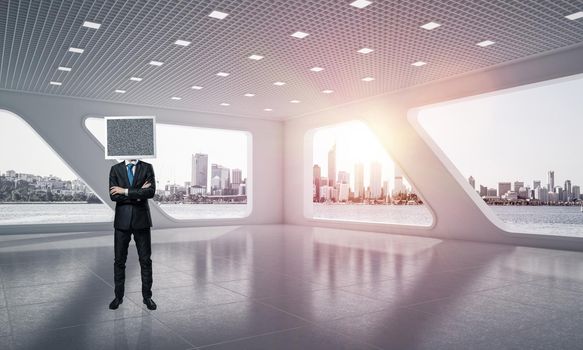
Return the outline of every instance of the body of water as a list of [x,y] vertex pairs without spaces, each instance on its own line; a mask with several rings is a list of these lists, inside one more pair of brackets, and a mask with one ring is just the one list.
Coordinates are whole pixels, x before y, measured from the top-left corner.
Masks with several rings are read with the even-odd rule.
[[[561,206],[488,206],[492,211],[504,222],[517,231],[523,232],[572,236],[583,236],[583,214],[578,206],[565,207]],[[426,206],[422,205],[403,206],[387,205],[359,205],[355,204],[343,205],[336,205],[314,204],[313,209],[314,218],[371,222],[378,223],[385,223],[429,226],[433,220]]]
[[[104,204],[68,203],[40,203],[22,204],[0,204],[0,225],[35,224],[74,223],[113,222],[114,211]],[[244,204],[162,204],[161,207],[167,214],[176,219],[202,219],[225,218],[241,218],[247,216],[247,211],[248,205]],[[150,203],[151,207],[156,204]]]
[[[489,206],[500,219],[516,230],[523,232],[540,233],[558,235],[583,236],[583,214],[577,206],[568,207],[552,206]],[[68,203],[60,203],[44,204],[0,204],[0,225],[103,222],[112,222],[114,212],[108,206],[100,204]],[[433,220],[426,206],[362,205],[336,205],[314,204],[313,209],[314,218],[370,222],[429,226]],[[247,215],[248,205],[240,204],[162,204],[161,208],[168,214],[177,219],[186,219],[241,218]]]

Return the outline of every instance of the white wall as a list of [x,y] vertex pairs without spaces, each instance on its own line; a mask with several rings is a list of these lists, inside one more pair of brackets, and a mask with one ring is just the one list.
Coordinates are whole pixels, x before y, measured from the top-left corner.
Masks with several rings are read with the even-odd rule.
[[[115,115],[155,115],[160,123],[188,125],[202,127],[232,129],[249,131],[253,135],[251,181],[252,211],[249,217],[237,219],[194,220],[181,222],[171,219],[162,213],[158,207],[151,202],[152,219],[156,228],[195,226],[253,224],[274,224],[283,222],[282,180],[283,123],[276,121],[248,118],[239,118],[215,114],[188,112],[190,111],[145,107],[126,104],[101,102],[83,99],[67,98],[0,90],[0,108],[18,115],[31,125],[35,130],[82,179],[108,204],[113,207],[115,203],[109,202],[108,187],[109,168],[116,161],[105,161],[102,147],[88,132],[84,126],[84,119],[88,117]],[[71,224],[11,226],[0,226],[0,233],[33,232],[56,232],[88,230],[112,230],[112,223],[105,224]]]
[[[562,237],[550,237],[538,235],[509,234],[502,229],[503,224],[487,207],[475,192],[468,186],[463,186],[465,179],[420,128],[411,123],[415,108],[442,102],[567,76],[583,72],[583,45],[551,55],[545,55],[442,81],[391,94],[379,96],[286,121],[285,125],[284,164],[284,217],[287,224],[309,225],[422,235],[434,237],[464,239],[540,246],[583,249],[583,239]],[[391,225],[336,222],[304,218],[304,205],[310,201],[304,195],[306,181],[311,183],[311,163],[304,142],[305,135],[311,129],[354,119],[363,120],[377,135],[391,156],[419,191],[435,215],[434,226],[429,229]],[[307,163],[310,171],[305,171]]]

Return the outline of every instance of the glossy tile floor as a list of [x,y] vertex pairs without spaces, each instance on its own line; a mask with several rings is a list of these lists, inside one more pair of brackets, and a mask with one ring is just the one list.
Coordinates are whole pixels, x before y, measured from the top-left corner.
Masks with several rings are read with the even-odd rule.
[[138,258],[132,241],[127,269],[126,296],[119,310],[110,311],[107,306],[113,296],[113,233],[94,233],[0,236],[0,349],[398,349],[580,349],[583,342],[583,253],[328,229],[277,225],[159,230],[153,232],[154,299],[159,309],[150,313],[141,302]]

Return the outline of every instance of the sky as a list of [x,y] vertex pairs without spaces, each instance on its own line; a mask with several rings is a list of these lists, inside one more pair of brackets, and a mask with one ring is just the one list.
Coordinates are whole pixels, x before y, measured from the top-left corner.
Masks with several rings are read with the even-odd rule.
[[555,185],[563,186],[565,180],[570,179],[573,185],[583,186],[583,167],[581,154],[583,150],[583,74],[566,79],[553,81],[540,86],[531,86],[428,108],[420,111],[419,122],[463,175],[467,178],[471,175],[476,179],[476,188],[480,184],[497,189],[498,182],[523,181],[531,187],[533,180],[541,180],[544,187],[547,183],[547,174],[550,169],[555,171]]
[[[192,155],[196,153],[208,154],[208,184],[210,188],[211,166],[214,162],[230,169],[237,168],[242,170],[242,178],[247,178],[247,133],[233,130],[202,128],[156,123],[156,147],[157,153],[155,159],[145,159],[143,160],[153,164],[157,182],[161,186],[171,182],[184,186],[184,182],[191,181],[192,167]],[[87,127],[103,145],[105,138],[104,118],[88,118]]]
[[359,121],[352,121],[318,129],[314,132],[313,139],[313,163],[321,166],[321,177],[328,177],[328,152],[336,142],[336,174],[340,171],[346,171],[350,173],[350,184],[351,188],[355,188],[354,184],[355,180],[355,163],[362,162],[364,166],[364,185],[368,187],[370,180],[370,164],[373,162],[380,162],[382,166],[382,181],[388,181],[392,189],[394,174],[394,163],[376,137],[367,125]]
[[[191,181],[192,153],[205,153],[209,155],[209,178],[210,176],[210,163],[217,163],[229,168],[241,168],[243,178],[247,177],[247,136],[246,132],[216,129],[177,126],[162,124],[157,124],[157,159],[144,160],[153,164],[159,185],[164,185],[169,181],[183,185],[185,181]],[[54,175],[66,180],[78,178],[69,168],[35,132],[27,123],[9,113],[0,110],[0,174],[12,169],[18,172],[45,176]],[[90,118],[87,125],[90,130],[95,133],[96,138],[103,140],[105,133],[103,118]]]

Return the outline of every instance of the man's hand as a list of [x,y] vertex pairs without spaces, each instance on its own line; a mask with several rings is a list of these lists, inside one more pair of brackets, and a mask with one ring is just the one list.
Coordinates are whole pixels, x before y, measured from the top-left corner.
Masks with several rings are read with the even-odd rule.
[[110,188],[110,194],[113,195],[125,195],[125,189],[118,186],[114,186]]
[[146,181],[142,187],[143,188],[147,188],[151,187],[151,183],[148,181]]

